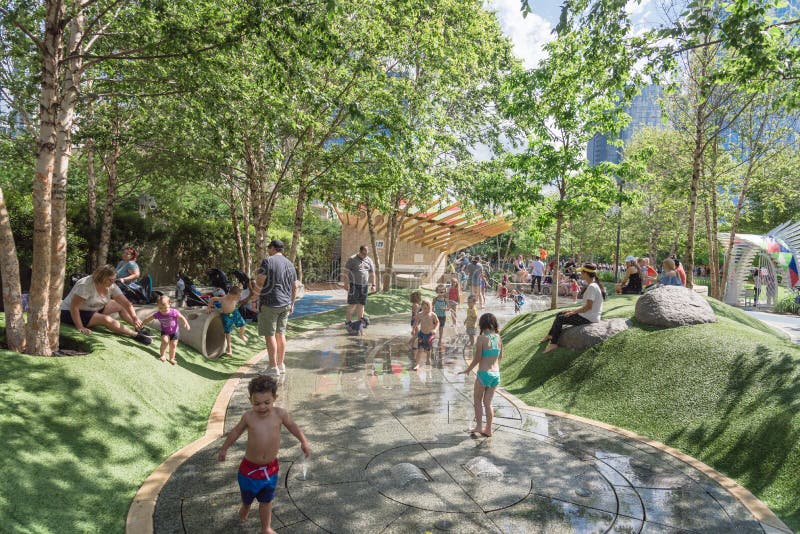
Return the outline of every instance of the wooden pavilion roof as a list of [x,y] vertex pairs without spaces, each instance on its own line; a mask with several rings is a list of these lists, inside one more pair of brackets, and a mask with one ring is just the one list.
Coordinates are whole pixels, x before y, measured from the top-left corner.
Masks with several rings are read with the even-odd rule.
[[[509,230],[513,224],[502,215],[486,218],[477,210],[463,208],[458,201],[440,199],[425,205],[413,205],[407,202],[403,209],[403,221],[397,237],[401,240],[448,253],[468,247]],[[335,207],[334,208],[342,224],[366,230],[368,222],[364,209],[355,214],[343,212]],[[381,214],[374,214],[373,218],[376,234],[382,234],[387,230],[388,218]]]

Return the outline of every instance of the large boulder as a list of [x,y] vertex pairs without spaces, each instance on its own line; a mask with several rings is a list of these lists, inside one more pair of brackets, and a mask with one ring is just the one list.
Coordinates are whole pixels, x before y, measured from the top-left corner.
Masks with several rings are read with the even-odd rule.
[[639,322],[650,325],[665,327],[672,327],[716,322],[717,318],[709,303],[701,296],[689,289],[678,286],[661,286],[647,292],[638,299],[635,308],[635,317]]
[[559,339],[558,345],[562,347],[574,350],[584,350],[605,340],[629,328],[631,321],[623,318],[615,318],[607,320],[602,320],[599,322],[576,326],[565,327]]

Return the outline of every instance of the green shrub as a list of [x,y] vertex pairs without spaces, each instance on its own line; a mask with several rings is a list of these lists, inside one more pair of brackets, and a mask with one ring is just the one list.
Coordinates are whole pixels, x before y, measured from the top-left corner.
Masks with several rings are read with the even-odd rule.
[[800,314],[800,303],[795,300],[797,298],[796,294],[789,294],[782,299],[778,301],[775,306],[774,311],[778,313],[783,313]]

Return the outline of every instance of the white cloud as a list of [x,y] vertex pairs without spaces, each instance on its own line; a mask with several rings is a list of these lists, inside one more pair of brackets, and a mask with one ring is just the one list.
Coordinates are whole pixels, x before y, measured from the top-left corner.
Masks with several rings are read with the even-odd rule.
[[514,54],[523,61],[525,68],[534,68],[546,55],[543,50],[543,45],[553,38],[552,31],[553,27],[551,23],[536,13],[531,13],[523,17],[520,0],[487,0],[486,6],[488,10],[495,12],[503,32],[512,41]]

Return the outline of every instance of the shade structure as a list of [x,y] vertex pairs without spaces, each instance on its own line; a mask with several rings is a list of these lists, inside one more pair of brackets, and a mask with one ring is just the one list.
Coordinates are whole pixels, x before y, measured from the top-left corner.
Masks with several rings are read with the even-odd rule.
[[[438,199],[424,205],[414,205],[408,202],[402,205],[397,218],[402,221],[397,238],[402,240],[446,253],[466,248],[511,229],[514,224],[503,215],[485,216],[475,209],[463,207],[460,202],[444,199]],[[369,223],[365,210],[361,210],[355,213],[350,213],[334,208],[342,224],[363,228],[367,227]],[[372,214],[372,221],[377,235],[387,231],[388,219],[384,214]]]

